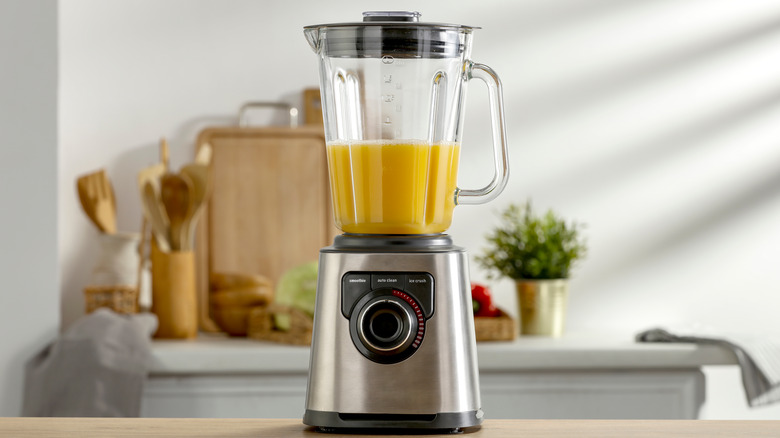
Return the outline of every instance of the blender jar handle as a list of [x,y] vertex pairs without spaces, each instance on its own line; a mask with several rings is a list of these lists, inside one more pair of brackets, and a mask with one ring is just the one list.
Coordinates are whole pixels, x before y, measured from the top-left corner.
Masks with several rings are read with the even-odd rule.
[[488,202],[496,198],[504,189],[507,183],[509,173],[505,123],[504,115],[502,85],[498,75],[487,65],[467,61],[464,72],[466,81],[475,78],[480,79],[487,85],[489,96],[495,172],[490,184],[480,189],[472,190],[456,188],[455,205],[466,204],[480,204]]

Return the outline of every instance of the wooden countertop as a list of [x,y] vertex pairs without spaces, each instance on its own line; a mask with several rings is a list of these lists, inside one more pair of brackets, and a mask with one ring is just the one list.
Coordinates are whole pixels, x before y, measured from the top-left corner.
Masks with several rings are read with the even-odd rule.
[[[357,435],[321,434],[305,426],[297,419],[192,419],[130,418],[118,419],[96,418],[0,418],[0,436],[20,438],[31,437],[117,437],[163,437],[214,438],[303,437],[336,438],[342,436],[353,438],[368,435]],[[486,420],[482,427],[467,429],[462,436],[485,437],[542,437],[549,438],[630,437],[634,438],[657,437],[684,437],[689,438],[708,437],[780,437],[780,421],[717,421],[695,420]],[[380,435],[386,437],[399,435]]]

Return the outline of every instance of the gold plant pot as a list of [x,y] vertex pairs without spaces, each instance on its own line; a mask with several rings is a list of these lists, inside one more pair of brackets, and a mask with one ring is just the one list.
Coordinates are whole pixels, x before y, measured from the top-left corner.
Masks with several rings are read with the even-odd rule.
[[564,331],[569,283],[567,279],[555,279],[551,280],[516,280],[516,285],[521,335],[535,335],[557,337],[561,336]]

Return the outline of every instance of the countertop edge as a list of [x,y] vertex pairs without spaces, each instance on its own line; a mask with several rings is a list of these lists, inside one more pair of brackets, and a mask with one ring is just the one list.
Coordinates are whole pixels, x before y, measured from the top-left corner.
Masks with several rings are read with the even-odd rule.
[[[737,364],[736,358],[732,352],[724,348],[712,345],[654,343],[650,344],[621,340],[592,340],[580,342],[576,337],[565,339],[521,339],[510,342],[479,343],[477,348],[479,369],[484,372],[493,372],[527,370],[579,370],[700,368],[704,366]],[[149,371],[152,376],[179,375],[251,375],[306,374],[309,364],[309,347],[290,346],[242,339],[206,337],[190,341],[153,341],[152,346],[152,363]]]

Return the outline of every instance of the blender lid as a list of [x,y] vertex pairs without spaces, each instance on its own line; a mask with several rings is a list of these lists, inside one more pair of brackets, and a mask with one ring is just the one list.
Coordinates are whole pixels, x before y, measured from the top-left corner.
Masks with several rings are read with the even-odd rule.
[[323,56],[358,58],[381,58],[387,56],[406,58],[451,58],[458,57],[463,53],[464,47],[462,35],[470,33],[476,27],[452,24],[419,22],[420,13],[411,11],[363,11],[363,21],[305,26],[304,31],[309,42],[317,52],[322,51]]

